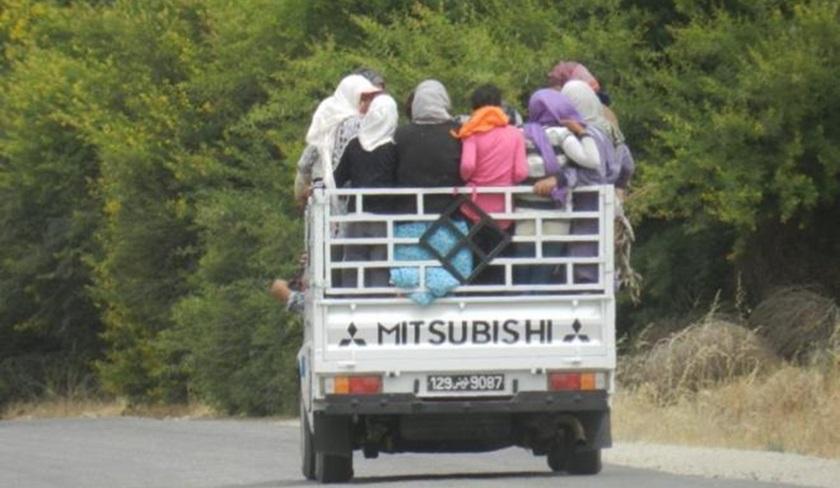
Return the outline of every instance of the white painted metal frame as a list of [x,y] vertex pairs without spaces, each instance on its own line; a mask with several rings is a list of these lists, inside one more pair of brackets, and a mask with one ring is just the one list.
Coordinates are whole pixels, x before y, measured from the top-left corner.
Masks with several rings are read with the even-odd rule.
[[[556,211],[549,217],[542,211],[515,211],[514,195],[533,192],[530,187],[445,188],[357,189],[320,190],[314,192],[309,211],[312,224],[318,227],[313,238],[317,250],[308,256],[312,261],[312,282],[323,289],[324,296],[354,296],[359,299],[372,295],[401,295],[415,290],[391,287],[365,287],[362,281],[363,270],[370,268],[415,267],[419,270],[420,285],[417,289],[424,289],[425,268],[442,266],[437,260],[411,261],[394,261],[394,246],[400,244],[418,244],[418,238],[394,238],[394,225],[400,223],[438,220],[438,214],[423,214],[424,198],[431,195],[472,194],[502,194],[505,198],[504,212],[490,214],[494,219],[518,222],[532,221],[535,225],[535,236],[512,236],[512,243],[531,242],[535,244],[535,258],[501,256],[491,261],[496,265],[503,265],[505,269],[505,283],[496,285],[463,285],[456,288],[453,293],[490,294],[504,292],[510,293],[553,292],[564,294],[587,292],[612,297],[614,292],[613,226],[614,218],[614,190],[612,186],[594,186],[576,189],[574,193],[598,193],[598,211],[581,211],[571,208],[571,195],[565,209]],[[558,265],[565,265],[566,277],[565,284],[513,284],[513,265]],[[381,214],[361,213],[365,197],[384,195],[416,197],[417,212],[412,214]],[[333,261],[331,250],[332,246],[371,245],[387,246],[387,259],[383,261]],[[543,220],[566,220],[570,222],[584,219],[598,219],[598,233],[590,235],[544,235]],[[543,257],[541,244],[553,242],[589,242],[597,244],[598,255],[593,257]],[[376,238],[354,238],[341,236],[337,229],[350,222],[385,223],[387,236]],[[574,283],[573,270],[576,264],[594,264],[598,266],[598,280],[594,283]],[[333,270],[356,269],[357,282],[355,287],[334,287],[332,282]],[[329,203],[339,198],[354,199],[357,211],[345,214],[335,214],[335,207]]]

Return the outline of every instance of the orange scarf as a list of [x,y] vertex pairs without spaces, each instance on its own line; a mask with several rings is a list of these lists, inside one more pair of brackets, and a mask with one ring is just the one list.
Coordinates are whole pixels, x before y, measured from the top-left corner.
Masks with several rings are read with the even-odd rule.
[[452,135],[459,139],[463,139],[477,133],[484,133],[498,127],[505,127],[508,123],[508,118],[500,107],[494,106],[485,106],[474,111],[469,120],[461,126],[457,132],[452,131]]

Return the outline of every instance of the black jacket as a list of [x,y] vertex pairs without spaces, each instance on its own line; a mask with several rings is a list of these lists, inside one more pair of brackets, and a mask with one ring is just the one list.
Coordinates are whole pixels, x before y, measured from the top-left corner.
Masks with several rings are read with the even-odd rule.
[[[397,160],[397,152],[394,143],[386,143],[369,152],[363,149],[357,138],[353,138],[348,144],[334,173],[337,188],[341,188],[346,185],[352,188],[392,188],[396,186],[395,172]],[[393,197],[381,196],[383,197],[367,197],[363,199],[363,211],[375,213],[394,213]],[[350,211],[354,211],[356,198],[350,198]]]
[[[458,187],[463,185],[460,174],[461,142],[449,132],[459,127],[454,121],[438,124],[419,124],[411,123],[398,128],[395,135],[398,158],[396,173],[396,179],[398,187]],[[454,198],[449,195],[425,198],[424,207],[426,213],[441,213]],[[407,213],[416,211],[415,206],[416,199],[401,199],[400,210]]]

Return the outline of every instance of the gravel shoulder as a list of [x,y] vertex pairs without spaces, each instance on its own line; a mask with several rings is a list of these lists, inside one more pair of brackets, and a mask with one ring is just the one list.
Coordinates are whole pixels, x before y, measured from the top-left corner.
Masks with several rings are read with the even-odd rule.
[[718,478],[751,480],[794,485],[833,488],[840,486],[840,461],[788,453],[697,447],[636,443],[616,443],[613,447],[604,451],[604,459],[606,463],[631,467],[650,469],[676,474]]

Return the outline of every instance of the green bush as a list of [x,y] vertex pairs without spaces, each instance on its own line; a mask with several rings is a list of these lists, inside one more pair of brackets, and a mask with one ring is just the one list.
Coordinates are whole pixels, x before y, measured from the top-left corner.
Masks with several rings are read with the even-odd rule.
[[468,93],[479,84],[493,81],[519,109],[559,58],[584,61],[608,89],[640,168],[627,205],[637,227],[636,264],[646,278],[642,304],[637,307],[621,300],[621,330],[632,331],[662,316],[679,316],[703,307],[720,291],[724,299],[745,291],[754,305],[773,284],[816,282],[837,294],[838,239],[834,239],[840,168],[838,104],[834,83],[840,70],[838,4],[830,1],[666,2],[603,0],[560,4],[546,0],[456,2],[447,0],[299,1],[168,0],[93,2],[0,0],[0,279],[0,401],[99,389],[135,402],[205,401],[231,413],[269,414],[294,409],[296,389],[295,357],[301,324],[268,299],[268,280],[292,273],[301,247],[301,221],[290,197],[294,167],[312,111],[343,75],[362,65],[383,71],[392,94],[401,101],[422,78],[439,78],[450,90],[456,113],[466,113]]

